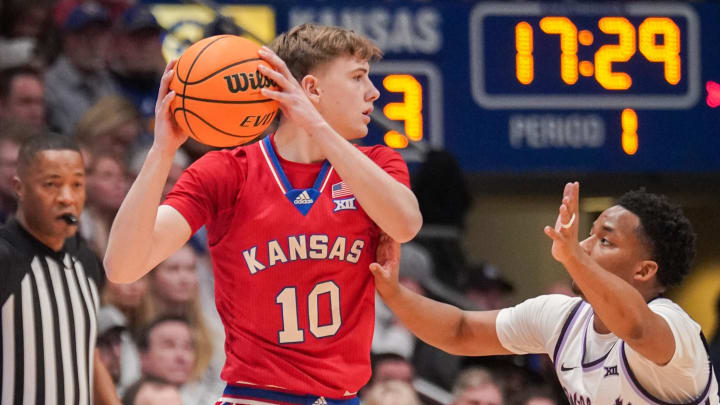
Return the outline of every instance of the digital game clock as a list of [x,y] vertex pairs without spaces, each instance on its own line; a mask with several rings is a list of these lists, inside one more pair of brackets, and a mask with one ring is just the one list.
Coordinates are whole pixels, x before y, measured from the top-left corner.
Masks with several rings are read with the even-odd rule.
[[484,108],[550,108],[610,109],[629,108],[646,109],[655,108],[672,109],[687,108],[696,103],[700,95],[700,53],[698,16],[692,8],[684,4],[634,3],[612,5],[596,4],[565,6],[561,4],[533,3],[481,3],[474,9],[471,19],[472,86],[474,99]]

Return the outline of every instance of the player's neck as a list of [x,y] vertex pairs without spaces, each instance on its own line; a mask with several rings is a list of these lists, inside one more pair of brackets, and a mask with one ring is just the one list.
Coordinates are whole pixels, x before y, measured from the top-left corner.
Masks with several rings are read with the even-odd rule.
[[281,124],[275,134],[274,140],[277,153],[283,158],[289,161],[301,163],[313,163],[322,161],[326,158],[316,143],[306,131],[294,125],[290,122],[286,122]]

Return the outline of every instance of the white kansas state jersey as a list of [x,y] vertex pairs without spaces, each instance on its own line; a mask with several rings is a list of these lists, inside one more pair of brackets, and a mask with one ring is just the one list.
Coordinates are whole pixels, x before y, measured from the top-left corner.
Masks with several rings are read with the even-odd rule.
[[556,372],[570,403],[576,405],[606,404],[610,405],[671,404],[715,405],[719,403],[718,386],[699,327],[682,309],[671,301],[663,298],[653,300],[648,306],[668,321],[676,341],[676,353],[666,366],[659,366],[646,359],[612,334],[600,335],[593,329],[594,311],[588,303],[578,298],[553,295],[531,299],[515,307],[502,310],[498,316],[497,327],[498,337],[505,348],[516,353],[548,353],[554,362]]

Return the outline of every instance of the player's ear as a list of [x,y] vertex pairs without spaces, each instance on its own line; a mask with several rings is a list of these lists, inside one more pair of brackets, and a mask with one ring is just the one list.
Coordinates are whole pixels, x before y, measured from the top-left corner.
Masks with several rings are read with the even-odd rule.
[[303,90],[309,99],[314,103],[319,103],[320,93],[321,95],[321,90],[318,85],[318,80],[316,76],[308,74],[301,80],[300,84]]
[[657,262],[652,260],[645,260],[640,262],[636,271],[633,277],[638,281],[648,281],[653,278],[657,277],[658,266]]

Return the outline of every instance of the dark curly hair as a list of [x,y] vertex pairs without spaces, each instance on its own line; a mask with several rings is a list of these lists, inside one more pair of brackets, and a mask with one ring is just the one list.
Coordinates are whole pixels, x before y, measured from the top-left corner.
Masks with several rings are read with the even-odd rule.
[[650,246],[652,259],[658,263],[657,279],[663,286],[668,287],[679,284],[688,273],[696,253],[695,246],[696,235],[690,222],[680,207],[669,202],[665,196],[649,193],[642,189],[627,192],[615,202],[639,217],[640,226],[638,230]]

